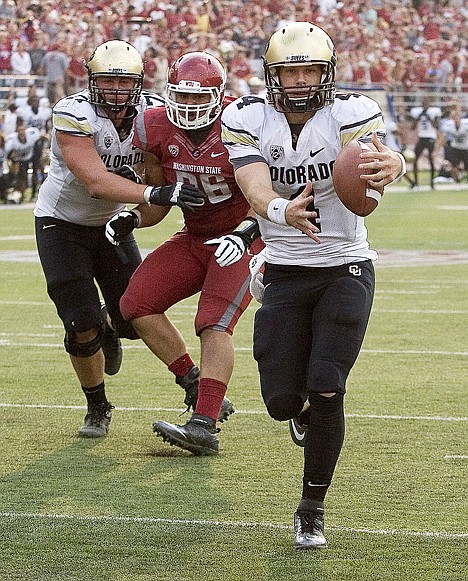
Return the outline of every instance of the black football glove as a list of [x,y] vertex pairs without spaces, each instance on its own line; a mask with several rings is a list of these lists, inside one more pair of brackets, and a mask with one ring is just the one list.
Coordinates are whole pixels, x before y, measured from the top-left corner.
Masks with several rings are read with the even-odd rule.
[[128,165],[123,165],[114,172],[115,174],[130,180],[138,184],[142,184],[143,182],[141,177],[137,174],[133,168]]
[[172,206],[177,205],[183,210],[193,211],[195,208],[203,206],[206,198],[206,194],[198,189],[197,187],[191,184],[185,184],[181,182],[159,187],[147,187],[144,194],[145,201],[151,204],[163,206]]
[[114,216],[107,222],[105,232],[107,238],[113,245],[118,246],[122,240],[132,232],[139,224],[139,217],[134,211],[122,211]]

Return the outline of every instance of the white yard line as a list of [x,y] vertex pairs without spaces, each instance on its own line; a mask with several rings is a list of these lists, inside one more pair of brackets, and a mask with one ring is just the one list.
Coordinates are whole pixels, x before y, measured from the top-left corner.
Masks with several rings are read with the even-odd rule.
[[[468,421],[468,417],[423,416],[399,415],[389,415],[367,414],[350,413],[345,415],[348,418],[389,420],[408,420],[431,421],[460,422]],[[32,404],[0,402],[0,408],[45,409],[58,409],[81,410],[85,410],[87,406],[68,405]],[[136,411],[141,412],[180,412],[181,408],[147,407],[116,407],[116,410],[130,412]],[[240,410],[236,408],[236,415],[267,415],[266,410]]]
[[[197,525],[209,527],[219,527],[288,530],[292,530],[293,526],[279,523],[236,521],[228,521],[197,519],[188,519],[145,517],[117,516],[110,515],[94,516],[88,516],[65,514],[43,513],[0,512],[0,518],[7,520],[68,520],[94,523],[99,522],[116,524],[121,523],[178,525]],[[409,537],[419,537],[449,539],[459,539],[468,538],[468,533],[463,532],[457,533],[452,533],[440,531],[409,531],[389,529],[377,529],[328,526],[327,529],[331,531],[375,535]]]

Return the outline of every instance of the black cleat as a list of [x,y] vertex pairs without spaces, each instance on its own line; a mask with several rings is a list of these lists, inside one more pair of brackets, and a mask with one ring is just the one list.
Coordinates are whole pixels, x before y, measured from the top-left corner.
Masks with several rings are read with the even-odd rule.
[[106,305],[102,303],[101,308],[101,312],[103,316],[103,326],[102,347],[105,359],[105,373],[111,376],[117,374],[121,366],[123,353],[122,352],[121,342],[115,330],[110,326],[108,322]]
[[218,418],[218,422],[223,422],[228,420],[230,415],[232,415],[235,411],[234,407],[230,400],[224,396],[223,401],[220,410]]
[[294,515],[294,547],[297,549],[315,549],[326,548],[327,544],[324,535],[324,511],[323,507],[319,507],[312,511],[297,510]]
[[112,410],[115,408],[108,402],[95,405],[88,404],[88,410],[84,420],[84,424],[80,428],[78,432],[81,437],[98,438],[107,435],[112,417]]
[[289,420],[289,427],[291,438],[296,445],[300,447],[305,447],[305,442],[310,419],[310,408],[300,412],[298,416]]
[[194,410],[196,405],[198,396],[199,374],[199,367],[193,365],[187,374],[183,376],[176,376],[175,381],[180,386],[184,389],[186,393],[184,401],[185,405],[187,405],[188,410],[192,409]]
[[218,431],[212,422],[199,418],[192,418],[183,426],[173,424],[163,421],[158,421],[153,424],[153,432],[162,437],[164,441],[181,448],[187,450],[195,455],[217,455],[219,452],[219,440],[215,435]]
[[[199,375],[199,369],[197,366],[193,366],[185,376],[176,376],[175,382],[186,391],[184,402],[187,406],[187,412],[191,409],[195,410],[198,397]],[[235,412],[233,405],[228,398],[224,397],[220,410],[218,418],[218,422],[223,422],[228,420],[229,416]]]

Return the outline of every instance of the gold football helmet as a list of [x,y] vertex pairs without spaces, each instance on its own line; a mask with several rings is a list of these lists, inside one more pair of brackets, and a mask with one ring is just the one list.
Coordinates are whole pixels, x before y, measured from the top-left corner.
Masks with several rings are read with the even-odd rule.
[[[333,101],[335,93],[335,82],[336,56],[334,46],[329,36],[319,27],[308,22],[294,22],[286,25],[273,33],[268,43],[263,59],[263,63],[268,101],[280,112],[287,112],[300,113],[317,111]],[[315,85],[286,87],[282,86],[278,74],[281,67],[294,66],[309,66],[316,64],[322,65],[323,74],[320,84]]]
[[[117,40],[110,40],[98,46],[86,64],[89,80],[90,102],[105,109],[109,109],[115,112],[130,107],[136,106],[140,101],[144,72],[143,60],[138,50],[125,41]],[[135,80],[132,87],[104,87],[98,80],[104,78],[112,77]]]

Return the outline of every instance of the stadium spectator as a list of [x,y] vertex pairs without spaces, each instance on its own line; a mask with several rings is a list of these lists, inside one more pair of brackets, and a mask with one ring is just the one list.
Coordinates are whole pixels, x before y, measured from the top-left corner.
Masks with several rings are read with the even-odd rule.
[[11,73],[14,75],[28,75],[31,73],[32,63],[31,58],[29,53],[26,49],[26,44],[23,40],[19,40],[16,45],[16,49],[12,51],[11,56]]
[[40,73],[46,76],[47,96],[52,107],[66,94],[66,72],[68,67],[69,59],[65,53],[63,52],[59,43],[54,43],[49,47],[48,51],[44,57],[40,69]]
[[69,95],[85,89],[87,85],[88,77],[84,63],[85,59],[85,48],[82,42],[78,42],[75,46],[73,54],[68,63],[66,71],[66,88]]
[[[35,210],[36,241],[49,295],[65,328],[65,347],[88,404],[88,409],[79,434],[85,437],[101,437],[107,435],[113,407],[106,397],[104,374],[113,375],[119,371],[122,355],[119,337],[138,338],[133,328],[122,319],[118,302],[133,272],[142,259],[133,236],[128,236],[118,249],[109,243],[104,233],[107,220],[125,208],[125,202],[134,203],[176,204],[203,203],[204,198],[193,188],[178,183],[161,189],[144,186],[137,172],[141,167],[144,154],[132,144],[134,116],[155,103],[156,99],[142,96],[143,62],[137,50],[126,42],[115,40],[99,45],[88,60],[89,89],[62,99],[54,106],[51,148],[51,164],[48,176],[40,188]],[[98,292],[98,286],[106,305],[103,311]]]
[[[259,369],[262,396],[270,417],[280,421],[290,420],[292,438],[304,451],[302,498],[294,516],[294,546],[300,550],[326,547],[324,532],[324,502],[343,444],[345,428],[344,401],[347,377],[359,353],[366,329],[374,292],[373,260],[377,255],[369,248],[363,218],[358,218],[341,204],[334,192],[331,171],[309,182],[307,167],[327,167],[346,143],[356,138],[368,143],[374,151],[365,153],[363,172],[367,176],[369,187],[380,192],[404,171],[403,158],[378,141],[377,136],[384,137],[385,131],[382,114],[376,102],[362,95],[344,99],[335,98],[335,51],[330,37],[320,28],[306,21],[286,25],[271,36],[265,55],[265,76],[268,101],[241,99],[228,106],[222,114],[222,137],[234,168],[236,180],[258,216],[261,233],[266,246],[263,299],[257,285],[256,293],[263,302],[255,317],[253,350]],[[378,175],[371,176],[371,170],[378,169]]]
[[[232,335],[239,318],[248,306],[252,298],[248,290],[249,264],[248,247],[257,253],[263,246],[256,221],[251,215],[249,205],[236,184],[231,166],[220,136],[220,112],[233,98],[224,98],[225,72],[220,62],[208,53],[188,52],[169,68],[165,108],[155,108],[139,116],[136,121],[135,144],[151,154],[152,161],[146,170],[159,179],[155,182],[158,186],[176,179],[192,183],[206,193],[207,203],[193,212],[184,212],[184,228],[146,257],[133,276],[121,300],[121,309],[125,318],[131,321],[139,335],[155,355],[165,363],[174,375],[177,383],[187,391],[186,404],[195,411],[186,424],[182,426],[160,421],[154,422],[154,431],[172,444],[198,455],[213,455],[219,452],[216,422],[225,420],[234,409],[225,395],[234,365],[234,351]],[[166,315],[167,308],[199,292],[200,296],[195,321],[195,330],[201,344],[200,369],[195,364],[181,335]],[[120,224],[129,224],[130,230],[138,223],[138,216],[117,218],[109,223],[115,232]],[[143,226],[155,224],[148,213],[155,210],[146,206],[138,206]],[[159,211],[157,219],[163,218]]]
[[39,30],[35,30],[31,41],[28,49],[27,49],[31,59],[31,71],[30,71],[32,75],[39,75],[40,66],[44,57],[47,52],[46,48],[44,48],[45,41],[44,34]]

